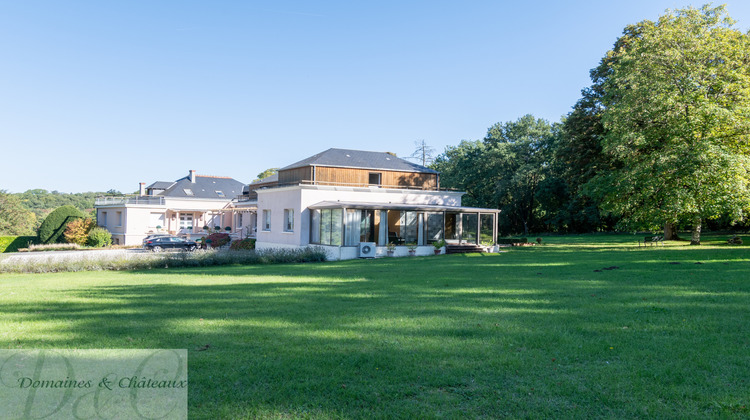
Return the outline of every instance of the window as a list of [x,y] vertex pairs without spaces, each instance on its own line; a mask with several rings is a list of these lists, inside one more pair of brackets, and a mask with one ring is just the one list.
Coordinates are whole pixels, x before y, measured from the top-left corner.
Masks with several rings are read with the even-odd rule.
[[180,217],[180,221],[179,225],[180,229],[186,229],[191,228],[192,230],[193,224],[193,215],[191,214],[181,214]]
[[400,245],[416,243],[418,239],[418,221],[417,212],[413,211],[400,211],[388,210],[388,242]]
[[188,188],[184,188],[186,189],[183,189],[184,193],[188,196],[194,196],[194,194],[192,190]]
[[293,232],[294,224],[294,210],[292,209],[284,209],[284,231],[287,232]]
[[101,223],[98,224],[101,226],[106,227],[107,225],[107,213],[108,212],[104,211],[102,212],[101,213]]
[[372,210],[356,210],[348,209],[346,213],[345,246],[355,246],[361,242],[379,242],[380,218],[380,211]]
[[262,229],[264,231],[270,231],[271,229],[271,210],[263,210]]
[[311,242],[326,245],[340,246],[342,242],[342,233],[343,229],[342,222],[342,209],[323,209],[319,210],[311,210]]
[[427,243],[431,243],[430,244],[443,239],[443,232],[444,220],[442,213],[425,213],[426,235]]
[[480,241],[483,243],[495,243],[496,239],[493,237],[494,231],[494,214],[480,214]]
[[225,193],[224,195],[223,191],[217,191],[219,190],[215,191],[215,193],[216,193],[218,197],[224,198],[225,197]]
[[122,213],[123,212],[120,211],[116,212],[116,225],[117,227],[121,227],[122,225]]
[[381,173],[369,173],[369,185],[381,185]]

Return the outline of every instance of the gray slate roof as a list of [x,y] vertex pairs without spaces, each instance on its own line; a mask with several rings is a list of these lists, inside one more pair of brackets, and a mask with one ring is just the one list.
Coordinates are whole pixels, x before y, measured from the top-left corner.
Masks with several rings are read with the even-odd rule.
[[271,175],[262,179],[251,182],[251,184],[265,184],[265,183],[278,181],[278,173],[275,173]]
[[158,181],[146,187],[148,189],[161,189],[163,190],[167,189],[172,186],[175,182],[170,182]]
[[384,152],[377,152],[332,148],[280,169],[280,171],[308,166],[325,166],[355,168],[388,170],[399,171],[425,173],[439,173],[431,169],[402,159]]
[[[167,183],[171,185],[165,190],[156,196],[203,198],[222,199],[224,198],[228,200],[232,199],[242,194],[244,185],[243,183],[231,178],[206,176],[196,175],[196,183],[191,183],[189,176],[179,179],[175,182]],[[224,197],[219,196],[215,191],[223,191]],[[194,195],[189,195],[184,190],[187,189],[191,190]],[[160,184],[165,182],[157,182],[151,185]]]

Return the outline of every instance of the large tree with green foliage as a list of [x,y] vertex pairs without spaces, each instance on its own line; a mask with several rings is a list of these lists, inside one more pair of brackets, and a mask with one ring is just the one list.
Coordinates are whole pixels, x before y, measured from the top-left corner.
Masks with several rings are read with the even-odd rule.
[[644,21],[626,28],[624,34],[602,61],[603,121],[606,132],[602,142],[602,150],[609,160],[610,167],[596,174],[588,186],[602,201],[604,208],[621,216],[628,226],[639,228],[655,228],[667,222],[693,222],[692,243],[699,244],[702,220],[728,214],[734,219],[741,219],[750,202],[750,141],[750,36],[735,29],[723,6],[715,7],[704,6],[700,9],[689,8],[667,13],[656,22]]
[[64,233],[68,224],[77,219],[86,217],[83,213],[72,205],[66,205],[53,210],[44,220],[39,229],[39,242],[43,244],[60,243],[65,241]]
[[18,197],[3,190],[0,190],[0,236],[5,235],[10,236],[29,235],[33,235],[36,224],[36,215],[24,207],[21,201]]
[[505,233],[517,233],[544,230],[543,215],[539,205],[538,196],[540,185],[547,175],[555,137],[553,126],[543,119],[537,119],[530,115],[526,115],[515,121],[496,124],[489,128],[486,137],[481,141],[462,141],[457,147],[448,147],[445,152],[437,157],[432,167],[441,172],[441,186],[460,189],[468,192],[463,201],[467,205],[497,208],[501,209],[500,232]]

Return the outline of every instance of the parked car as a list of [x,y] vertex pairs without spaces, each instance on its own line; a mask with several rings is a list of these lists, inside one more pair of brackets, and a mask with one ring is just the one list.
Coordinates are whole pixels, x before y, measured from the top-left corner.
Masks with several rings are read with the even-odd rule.
[[158,233],[154,234],[150,234],[144,238],[143,243],[144,248],[145,246],[147,241],[155,238],[162,237],[175,237],[174,235],[166,233]]
[[173,236],[165,236],[161,237],[156,237],[146,241],[144,248],[149,251],[158,252],[171,249],[189,251],[194,251],[199,246],[196,242]]

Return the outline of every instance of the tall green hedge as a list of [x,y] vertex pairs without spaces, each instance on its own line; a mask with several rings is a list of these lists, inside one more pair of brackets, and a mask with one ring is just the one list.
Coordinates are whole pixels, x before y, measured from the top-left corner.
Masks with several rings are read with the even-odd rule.
[[39,229],[39,242],[43,244],[57,243],[64,242],[63,234],[66,227],[67,223],[77,218],[82,218],[86,215],[72,205],[66,205],[56,209],[48,215],[42,223]]
[[28,247],[29,243],[36,243],[36,236],[0,236],[0,253],[17,252],[19,248],[24,248]]

